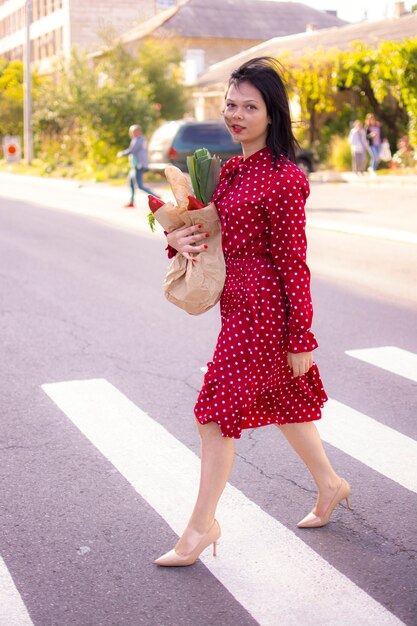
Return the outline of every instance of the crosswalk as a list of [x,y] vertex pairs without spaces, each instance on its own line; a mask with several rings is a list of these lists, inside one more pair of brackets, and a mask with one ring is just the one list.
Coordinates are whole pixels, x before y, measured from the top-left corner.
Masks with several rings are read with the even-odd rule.
[[23,601],[3,560],[0,556],[0,626],[32,626],[33,624],[30,618]]
[[396,374],[417,383],[417,355],[403,349],[393,346],[384,346],[382,347],[347,351],[345,353],[366,363],[374,365],[387,371]]
[[363,463],[369,467],[417,494],[417,441],[338,401],[330,399],[323,410],[323,418],[316,423],[322,439]]
[[[263,510],[232,485],[228,483],[218,511],[225,540],[221,543],[218,558],[203,553],[201,559],[208,569],[261,626],[321,626],[326,625],[350,626],[353,622],[365,626],[392,626],[402,624],[400,620],[305,543],[301,538]],[[81,432],[111,463],[178,535],[182,531],[194,501],[197,488],[199,461],[197,456],[105,379],[90,379],[43,384],[43,390],[51,400]],[[402,487],[417,493],[417,441],[331,398],[318,427],[324,440]],[[412,381],[416,355],[394,347],[349,351],[348,355]],[[32,626],[30,618],[3,561],[0,558],[0,626]],[[338,609],[337,621],[333,621],[335,605]],[[180,508],[177,493],[182,493]],[[346,509],[343,515],[352,515]]]

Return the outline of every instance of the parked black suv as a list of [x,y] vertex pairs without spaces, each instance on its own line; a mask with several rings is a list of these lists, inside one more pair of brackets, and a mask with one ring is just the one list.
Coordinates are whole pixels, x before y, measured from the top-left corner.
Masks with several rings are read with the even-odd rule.
[[[220,157],[223,163],[233,156],[242,154],[240,144],[233,141],[228,130],[221,121],[208,121],[202,122],[182,120],[166,122],[158,128],[151,137],[149,144],[149,170],[156,172],[162,172],[168,164],[174,165],[187,172],[186,157],[192,154],[198,148],[207,148],[212,154]],[[297,164],[307,175],[314,170],[314,156],[311,151],[302,149],[298,152],[296,160]]]

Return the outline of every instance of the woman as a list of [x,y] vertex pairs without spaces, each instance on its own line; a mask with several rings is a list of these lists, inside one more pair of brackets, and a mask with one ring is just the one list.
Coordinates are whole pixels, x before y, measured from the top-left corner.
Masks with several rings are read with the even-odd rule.
[[368,144],[366,139],[366,135],[360,120],[355,120],[352,128],[350,131],[348,138],[351,147],[352,159],[352,171],[357,174],[363,174],[366,168],[366,156],[368,148]]
[[381,123],[377,121],[373,114],[370,113],[366,115],[365,122],[365,128],[366,138],[368,142],[371,159],[369,170],[371,173],[375,174],[380,160],[381,142]]
[[[295,146],[286,91],[273,59],[262,57],[247,62],[231,75],[225,101],[224,120],[233,138],[242,144],[243,157],[234,157],[223,166],[220,181],[213,198],[218,209],[222,226],[222,242],[227,268],[226,282],[221,301],[222,326],[212,361],[209,365],[195,410],[202,445],[200,487],[196,503],[188,524],[174,549],[155,561],[160,566],[190,566],[208,545],[213,544],[214,550],[221,531],[215,517],[216,508],[232,468],[235,439],[240,437],[242,429],[276,424],[308,467],[319,490],[315,508],[297,526],[316,527],[326,525],[335,506],[350,495],[349,484],[337,475],[329,463],[313,420],[319,419],[326,396],[311,352],[318,345],[310,329],[312,318],[309,271],[305,261],[306,248],[304,204],[309,192],[307,180],[293,162]],[[190,259],[190,252],[203,254],[209,242],[196,225],[179,229],[167,235],[169,245]]]

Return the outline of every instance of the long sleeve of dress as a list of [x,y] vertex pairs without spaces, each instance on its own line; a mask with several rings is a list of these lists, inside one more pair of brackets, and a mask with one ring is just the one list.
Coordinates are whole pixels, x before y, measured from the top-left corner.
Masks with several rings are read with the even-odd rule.
[[305,178],[297,177],[290,179],[283,177],[281,182],[277,171],[277,178],[266,194],[264,202],[269,215],[271,235],[271,253],[285,292],[287,315],[288,351],[295,353],[312,351],[319,346],[311,330],[313,311],[310,290],[310,272],[306,262],[307,243],[305,229],[306,224],[305,209],[305,202],[309,194],[309,185]]
[[[177,250],[168,244],[166,248],[165,249],[167,252],[168,259],[171,259],[176,256],[177,252]],[[165,236],[169,235],[167,231],[164,231]]]

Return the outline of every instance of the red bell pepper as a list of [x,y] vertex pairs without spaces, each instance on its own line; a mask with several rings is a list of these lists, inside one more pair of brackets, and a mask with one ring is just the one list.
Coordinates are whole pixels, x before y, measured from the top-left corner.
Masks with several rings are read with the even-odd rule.
[[150,209],[152,213],[154,213],[165,204],[165,202],[155,196],[151,195],[148,195],[148,204]]
[[202,202],[197,199],[193,196],[192,195],[188,195],[188,210],[195,210],[204,208],[206,205]]

